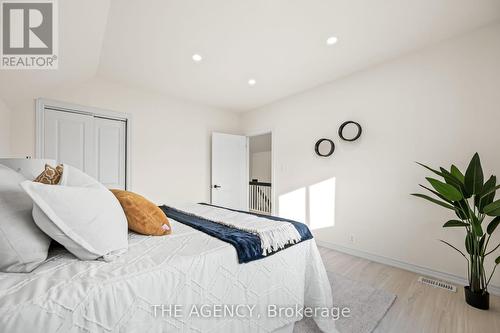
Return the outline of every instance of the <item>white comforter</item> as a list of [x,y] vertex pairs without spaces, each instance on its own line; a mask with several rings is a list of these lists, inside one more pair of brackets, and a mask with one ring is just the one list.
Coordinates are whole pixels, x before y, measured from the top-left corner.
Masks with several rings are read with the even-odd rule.
[[[238,264],[235,250],[232,246],[182,224],[171,220],[173,234],[165,237],[150,237],[130,234],[128,253],[112,263],[97,261],[80,261],[67,252],[61,250],[30,274],[0,273],[0,332],[172,332],[270,332],[296,320],[285,316],[271,318],[265,314],[268,304],[332,307],[331,292],[326,273],[314,240],[305,241],[264,259],[245,264]],[[194,305],[198,305],[195,310],[201,310],[204,304],[230,305],[243,304],[255,305],[263,315],[217,318],[205,318],[198,312],[192,312]],[[325,331],[334,331],[332,320],[318,320],[318,324]],[[217,308],[204,307],[208,310]]]

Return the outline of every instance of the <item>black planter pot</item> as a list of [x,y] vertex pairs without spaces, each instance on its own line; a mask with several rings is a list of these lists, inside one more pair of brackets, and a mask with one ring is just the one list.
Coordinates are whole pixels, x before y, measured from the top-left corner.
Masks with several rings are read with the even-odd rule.
[[488,310],[489,308],[489,294],[488,292],[480,293],[475,293],[471,291],[469,285],[464,287],[466,303],[473,307],[484,310]]

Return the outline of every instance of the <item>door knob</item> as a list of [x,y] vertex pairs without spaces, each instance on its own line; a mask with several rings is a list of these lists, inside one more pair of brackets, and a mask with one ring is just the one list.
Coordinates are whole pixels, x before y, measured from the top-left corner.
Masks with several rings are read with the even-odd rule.
[[219,185],[215,185],[213,186],[215,189],[220,188],[222,187]]

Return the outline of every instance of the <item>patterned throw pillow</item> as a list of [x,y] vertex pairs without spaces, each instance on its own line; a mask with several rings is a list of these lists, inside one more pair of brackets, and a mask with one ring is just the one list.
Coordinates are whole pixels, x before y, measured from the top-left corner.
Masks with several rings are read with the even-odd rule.
[[45,170],[33,181],[49,185],[56,185],[60,183],[61,177],[63,173],[63,165],[61,164],[55,167],[55,168],[47,164],[45,166]]

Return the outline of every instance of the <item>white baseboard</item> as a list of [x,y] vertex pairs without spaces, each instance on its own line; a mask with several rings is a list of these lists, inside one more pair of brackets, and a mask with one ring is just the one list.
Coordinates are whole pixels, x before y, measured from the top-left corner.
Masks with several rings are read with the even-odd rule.
[[[430,277],[431,277],[457,284],[463,286],[468,284],[468,280],[456,275],[442,272],[421,266],[408,263],[398,260],[354,249],[328,242],[316,240],[317,245],[354,256],[363,258],[372,261],[406,270]],[[500,296],[500,286],[489,285],[488,290],[490,294],[491,294]]]

